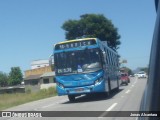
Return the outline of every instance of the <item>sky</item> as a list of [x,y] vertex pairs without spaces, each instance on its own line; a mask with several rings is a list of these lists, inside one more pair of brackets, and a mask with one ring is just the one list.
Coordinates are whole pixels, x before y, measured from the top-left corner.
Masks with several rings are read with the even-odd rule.
[[30,65],[33,60],[44,59],[48,59],[53,52],[53,44],[60,42],[65,40],[65,31],[61,27],[65,21],[71,19],[76,20],[80,19],[80,16],[87,13],[102,14],[107,18],[111,20],[117,29],[118,27],[118,32],[121,36],[121,44],[118,52],[122,59],[126,59],[128,63],[124,65],[132,69],[136,69],[138,67],[147,67],[149,63],[150,50],[154,28],[156,16],[155,8],[153,0],[0,0],[0,71],[8,73],[10,72],[10,68],[19,66],[23,72],[24,71],[30,69]]

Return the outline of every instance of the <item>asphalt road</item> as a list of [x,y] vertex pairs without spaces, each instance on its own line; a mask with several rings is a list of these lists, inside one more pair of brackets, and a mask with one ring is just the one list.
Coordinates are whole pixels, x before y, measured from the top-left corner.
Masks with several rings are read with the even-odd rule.
[[[26,120],[24,119],[31,120],[58,120],[71,120],[69,119],[78,120],[85,120],[83,119],[90,120],[137,120],[137,117],[104,117],[107,113],[107,111],[139,111],[140,104],[143,93],[146,83],[147,79],[139,79],[135,77],[131,78],[131,83],[130,83],[126,86],[124,85],[120,86],[120,90],[118,92],[114,91],[110,96],[111,97],[106,97],[98,95],[84,96],[78,97],[74,103],[69,102],[67,96],[58,96],[32,102],[14,107],[6,110],[7,111],[56,111],[83,111],[81,112],[88,111],[103,111],[96,117],[54,117],[30,118],[0,118],[2,120]],[[84,115],[86,114],[85,112]]]

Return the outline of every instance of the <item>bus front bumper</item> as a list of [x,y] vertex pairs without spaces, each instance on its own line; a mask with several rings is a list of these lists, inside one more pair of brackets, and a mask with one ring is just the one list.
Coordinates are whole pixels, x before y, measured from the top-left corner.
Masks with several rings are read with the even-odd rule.
[[67,88],[63,88],[57,85],[56,87],[58,95],[60,96],[63,95],[70,95],[74,94],[77,95],[86,94],[98,92],[105,92],[106,88],[105,90],[105,81],[104,80],[99,83],[95,85],[92,85],[80,87],[75,87]]

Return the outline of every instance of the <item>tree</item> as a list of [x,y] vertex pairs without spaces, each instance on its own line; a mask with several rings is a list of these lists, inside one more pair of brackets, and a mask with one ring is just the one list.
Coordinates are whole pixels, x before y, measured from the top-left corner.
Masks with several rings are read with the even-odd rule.
[[12,85],[16,85],[21,84],[22,79],[23,81],[23,76],[20,68],[18,67],[12,67],[10,72],[9,75],[9,84]]
[[66,39],[70,40],[73,39],[79,38],[84,36],[87,37],[94,37],[98,38],[103,41],[107,41],[109,46],[113,49],[116,50],[120,47],[117,47],[121,44],[120,40],[120,36],[117,31],[119,30],[113,25],[111,21],[104,17],[104,15],[100,14],[85,14],[80,16],[80,20],[69,20],[65,22],[64,23],[62,26],[62,30],[63,28],[66,32]]
[[3,87],[7,86],[8,80],[8,75],[2,72],[0,72],[0,86]]

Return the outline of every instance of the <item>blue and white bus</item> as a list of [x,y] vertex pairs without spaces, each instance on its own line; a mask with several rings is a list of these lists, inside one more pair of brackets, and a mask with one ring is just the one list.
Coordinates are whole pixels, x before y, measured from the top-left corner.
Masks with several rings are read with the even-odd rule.
[[82,38],[84,39],[80,39],[65,41],[54,45],[54,50],[53,54],[54,58],[54,65],[56,84],[56,88],[59,96],[64,95],[68,95],[68,97],[70,101],[74,101],[76,96],[83,95],[81,94],[100,93],[105,93],[109,94],[113,89],[119,89],[119,61],[117,52],[116,52],[107,46],[107,43],[103,42],[96,38]]

